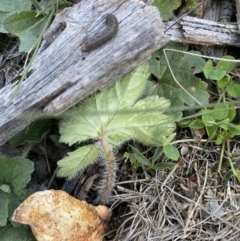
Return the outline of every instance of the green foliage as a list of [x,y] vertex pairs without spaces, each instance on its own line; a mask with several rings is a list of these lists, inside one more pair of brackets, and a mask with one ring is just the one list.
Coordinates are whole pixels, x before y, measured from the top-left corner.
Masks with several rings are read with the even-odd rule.
[[169,19],[173,18],[173,11],[177,9],[181,4],[182,1],[180,0],[173,0],[169,1],[163,0],[154,0],[154,1],[153,5],[157,7],[159,10],[161,14],[162,19],[165,21],[169,20]]
[[234,57],[230,56],[224,56],[217,64],[215,68],[213,65],[213,64],[212,60],[208,60],[204,67],[203,72],[206,78],[209,79],[220,81],[225,75],[232,71],[235,67],[235,63],[233,62],[227,62],[224,60],[234,60]]
[[[199,112],[199,114],[201,117],[184,124],[194,129],[205,128],[207,133],[210,140],[215,140],[217,144],[221,144],[226,140],[240,134],[240,125],[234,124],[232,122],[237,113],[233,104],[220,104],[222,99],[224,103],[227,94],[232,97],[236,97],[240,96],[240,85],[234,84],[232,78],[228,74],[235,68],[235,63],[231,61],[227,62],[226,60],[234,60],[233,56],[226,56],[218,62],[215,68],[211,60],[208,60],[203,69],[204,76],[209,79],[217,81],[218,87],[222,93],[222,95],[219,100],[219,104],[212,109],[204,109]],[[184,123],[180,123],[180,125]]]
[[[205,128],[207,133],[210,140],[215,140],[217,145],[222,144],[223,141],[240,134],[240,125],[233,124],[231,123],[234,118],[236,114],[236,111],[234,105],[230,104],[229,105],[225,104],[227,105],[217,105],[212,109],[205,109],[200,111],[199,114],[201,115],[201,119],[198,119],[199,125],[200,126],[195,126],[190,124],[191,128],[196,129],[200,129],[203,125]],[[197,121],[195,119],[192,123]]]
[[6,157],[0,157],[0,162],[1,170],[5,170],[0,174],[0,240],[35,240],[30,230],[23,227],[24,226],[17,227],[13,227],[11,223],[10,224],[12,214],[19,204],[28,196],[28,192],[24,189],[26,185],[31,179],[31,174],[34,170],[33,163],[26,159],[16,158],[10,159]]
[[20,40],[19,51],[22,52],[26,52],[33,51],[31,58],[16,88],[13,93],[9,102],[11,102],[15,96],[23,81],[26,77],[32,63],[39,49],[42,39],[44,33],[50,24],[53,18],[55,13],[60,9],[67,6],[73,4],[65,0],[51,0],[53,1],[43,0],[39,1],[33,0],[21,0],[17,1],[13,0],[9,0],[7,4],[5,0],[0,0],[0,32],[8,32],[13,35],[18,36]]
[[236,63],[232,61],[227,62],[226,60],[235,60],[234,57],[230,56],[224,56],[217,64],[215,68],[212,61],[213,60],[208,60],[205,66],[204,67],[203,71],[205,78],[217,81],[217,86],[221,89],[222,93],[227,93],[230,97],[234,97],[235,98],[240,97],[240,85],[235,83],[234,82],[232,78],[228,75],[235,67]]
[[171,159],[174,160],[178,160],[179,156],[179,152],[178,152],[177,148],[170,144],[166,144],[168,145],[163,146],[163,150],[166,156]]
[[101,154],[101,150],[94,145],[92,144],[93,145],[88,145],[80,147],[80,148],[73,152],[67,154],[69,155],[67,156],[58,162],[58,167],[59,165],[60,169],[58,173],[58,176],[66,176],[71,177],[75,175],[78,171],[86,167],[95,161]]
[[[147,93],[158,94],[158,96],[165,97],[171,101],[171,109],[175,110],[171,112],[167,112],[175,116],[175,118],[179,120],[182,115],[182,111],[185,107],[185,105],[193,106],[196,105],[196,100],[203,106],[207,105],[209,96],[207,92],[207,84],[199,79],[193,75],[197,73],[202,72],[205,62],[202,58],[195,56],[174,51],[167,51],[167,58],[168,60],[176,80],[174,79],[172,74],[168,66],[167,61],[164,54],[163,49],[161,49],[154,53],[149,61],[150,69],[151,73],[158,79],[158,86],[154,83],[149,83],[148,86]],[[187,46],[185,45],[171,43],[164,46],[167,48],[184,51],[187,51]]]
[[34,12],[28,11],[23,11],[19,13],[15,13],[6,18],[4,22],[4,26],[7,31],[19,37],[20,41],[19,51],[22,51],[27,52],[33,47],[35,43],[38,39],[42,31],[42,30],[47,23],[48,19],[48,15],[40,14]]
[[35,24],[38,24],[43,17],[42,15],[38,15],[37,13],[29,11],[21,11],[21,12],[13,14],[4,21],[4,25],[7,31],[11,33],[16,33],[14,34],[19,35],[29,30],[34,27]]
[[[193,120],[187,120],[185,119],[179,122],[179,125],[183,127],[189,127],[193,129],[200,129],[205,128],[209,140],[214,140],[217,145],[228,146],[227,155],[231,169],[233,173],[240,182],[240,174],[236,171],[231,159],[229,144],[229,140],[232,138],[240,135],[240,124],[234,124],[233,121],[236,115],[236,109],[234,104],[226,103],[226,99],[240,97],[240,85],[234,82],[230,74],[230,73],[235,67],[234,57],[230,56],[225,56],[214,66],[213,60],[208,60],[205,65],[203,69],[204,76],[208,79],[216,82],[218,89],[219,94],[220,92],[219,98],[214,108],[210,109],[203,109],[199,111],[198,115],[199,117]],[[221,166],[223,155],[220,156],[218,171],[221,171]]]
[[163,163],[159,162],[160,159],[164,152],[163,148],[166,147],[157,147],[154,152],[154,154],[152,157],[151,151],[146,151],[145,153],[141,153],[137,148],[131,145],[130,146],[132,150],[132,153],[126,152],[125,151],[124,157],[128,159],[137,167],[141,167],[144,172],[146,178],[147,177],[148,179],[149,176],[147,172],[153,170],[162,170],[168,168],[172,169],[176,164],[177,163],[169,163],[171,162]]
[[9,226],[2,228],[0,226],[0,240],[3,241],[34,241],[36,240],[33,235],[29,229],[22,226],[23,227],[18,227]]
[[105,91],[97,94],[88,98],[80,105],[66,112],[60,123],[61,141],[71,145],[78,142],[82,142],[90,139],[97,140],[93,144],[86,146],[80,148],[62,160],[58,162],[60,168],[59,173],[60,176],[73,176],[79,170],[95,161],[97,157],[104,153],[103,142],[107,144],[111,150],[125,142],[132,139],[136,140],[144,144],[154,146],[161,146],[173,132],[175,128],[173,117],[162,113],[170,106],[170,102],[164,98],[160,98],[156,95],[140,99],[139,98],[144,89],[147,80],[150,73],[146,63]]
[[33,163],[28,160],[18,157],[11,159],[5,157],[1,157],[0,160],[1,169],[5,172],[1,172],[0,181],[0,185],[4,184],[9,185],[11,192],[13,192],[20,196],[21,196],[21,192],[22,190],[30,180],[31,178],[31,174],[33,170]]
[[188,12],[189,11],[198,5],[198,2],[195,0],[186,0],[184,5],[182,9],[181,8],[181,12],[182,14]]
[[60,7],[65,7],[71,4],[66,1],[58,0],[51,1],[51,5],[47,0],[36,1],[26,0],[21,0],[17,1],[13,0],[0,0],[0,32],[7,33],[7,32],[19,37],[20,41],[19,51],[23,51],[27,52],[40,42],[43,34],[46,29],[49,25],[54,14]]
[[22,144],[25,142],[34,142],[38,143],[42,141],[43,138],[46,134],[51,128],[51,121],[48,119],[42,119],[44,120],[39,120],[35,121],[23,130],[21,131],[17,134],[10,140],[10,144],[13,146],[17,146]]
[[5,19],[11,15],[16,12],[25,11],[30,11],[31,9],[32,4],[31,1],[27,0],[17,0],[19,1],[13,0],[7,0],[9,1],[4,0],[0,0],[0,32],[5,33],[7,33],[7,31],[4,27],[3,23]]
[[[187,0],[183,1],[179,0],[173,0],[169,1],[163,0],[154,0],[154,1],[153,5],[156,6],[161,14],[163,21],[166,21],[171,20],[174,16],[174,11],[179,11],[180,9],[180,13],[183,14],[189,11],[195,7],[197,6],[198,2],[197,0]],[[194,12],[198,10],[196,8],[196,10]]]

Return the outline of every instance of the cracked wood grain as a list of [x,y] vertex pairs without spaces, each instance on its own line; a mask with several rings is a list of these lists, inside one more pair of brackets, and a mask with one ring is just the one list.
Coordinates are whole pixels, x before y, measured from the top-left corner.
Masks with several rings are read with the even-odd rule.
[[[23,83],[14,99],[10,105],[8,104],[15,87],[13,84],[0,89],[0,145],[3,144],[13,136],[39,117],[59,115],[96,91],[100,91],[108,87],[143,63],[148,60],[152,53],[163,46],[166,43],[163,37],[164,33],[164,27],[158,10],[154,7],[149,5],[143,1],[137,0],[84,0],[70,8],[66,8],[58,14],[44,36],[44,41],[40,50],[33,63],[29,76]],[[103,20],[109,15],[113,14],[116,18],[118,22],[118,27],[117,34],[109,41],[105,37],[105,43],[94,50],[86,53],[82,51],[82,44],[86,43],[86,36],[90,38],[106,28],[106,24]],[[111,24],[107,23],[107,29],[112,31],[112,37],[116,30],[109,29]]]

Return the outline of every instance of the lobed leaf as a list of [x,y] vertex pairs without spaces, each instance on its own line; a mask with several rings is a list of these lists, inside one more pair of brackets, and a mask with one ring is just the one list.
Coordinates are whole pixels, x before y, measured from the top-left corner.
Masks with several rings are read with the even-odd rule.
[[[174,131],[175,125],[172,117],[167,115],[163,114],[163,111],[158,110],[166,110],[170,106],[170,102],[164,98],[160,98],[157,96],[152,96],[147,98],[138,101],[131,109],[131,107],[126,109],[130,111],[125,113],[121,113],[121,112],[115,115],[111,123],[107,127],[104,132],[103,135],[107,137],[108,142],[114,146],[118,146],[122,143],[131,139],[134,139],[144,144],[149,145],[162,145],[164,139]],[[126,113],[132,113],[131,115]]]
[[[160,50],[153,54],[153,55],[149,62],[150,67],[150,71],[158,78],[158,85],[154,84],[155,92],[160,96],[170,100],[171,102],[172,111],[169,110],[167,113],[171,113],[178,121],[182,115],[181,111],[185,108],[185,104],[191,106],[197,105],[195,99],[202,105],[204,106],[208,104],[209,95],[207,91],[207,84],[199,79],[193,75],[202,71],[206,61],[199,57],[181,53],[179,52],[167,51],[167,57],[170,65],[172,69],[174,75],[178,82],[175,81],[167,65],[163,49]],[[187,51],[187,46],[182,45],[178,44],[174,44],[170,43],[165,47],[183,51]]]
[[[162,113],[170,107],[170,102],[164,98],[161,98],[156,95],[139,100],[146,84],[149,74],[148,65],[144,64],[127,76],[105,91],[92,96],[88,98],[81,104],[70,110],[65,113],[63,118],[60,122],[60,130],[61,136],[60,141],[65,142],[72,146],[75,143],[80,143],[90,139],[99,140],[99,145],[103,139],[111,149],[116,147],[129,140],[133,139],[147,145],[161,146],[175,130],[175,123],[173,117]],[[101,153],[97,143],[80,148],[74,152],[70,153],[69,156],[58,162],[60,169],[59,176],[73,176],[79,170],[94,162]]]
[[94,145],[87,145],[77,149],[76,151],[72,152],[69,153],[67,157],[64,158],[57,163],[60,168],[58,172],[58,176],[63,177],[67,176],[71,178],[72,177],[80,170],[83,169],[89,165],[92,164],[93,161],[97,159],[100,154],[101,154],[99,149]]
[[137,100],[140,96],[145,86],[149,73],[147,65],[142,65],[130,74],[125,77],[114,85],[101,93],[92,96],[88,98],[81,104],[71,110],[65,112],[62,120],[60,123],[60,130],[61,136],[60,141],[71,145],[78,142],[82,142],[94,138],[101,137],[104,132],[111,122],[114,122],[115,115],[118,113],[120,117],[123,121],[127,121],[126,116],[126,111],[128,115],[127,119],[131,114],[131,106],[134,105]]
[[13,191],[17,194],[23,189],[30,180],[31,178],[31,174],[34,170],[33,163],[29,160],[18,157],[10,159],[11,158],[4,157],[0,157],[0,163],[1,169],[5,171],[1,173],[0,178],[0,184],[8,184]]

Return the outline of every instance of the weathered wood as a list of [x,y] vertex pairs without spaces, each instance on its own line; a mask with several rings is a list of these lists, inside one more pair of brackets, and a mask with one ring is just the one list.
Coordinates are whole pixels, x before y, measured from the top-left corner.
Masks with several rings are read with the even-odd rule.
[[[43,45],[31,68],[31,75],[25,80],[13,101],[9,106],[8,103],[16,86],[10,85],[0,90],[0,145],[4,143],[38,117],[42,115],[49,115],[58,114],[73,106],[94,92],[106,88],[144,62],[150,57],[153,52],[161,47],[165,44],[163,37],[164,29],[158,10],[154,7],[147,5],[147,1],[133,0],[100,0],[84,0],[70,8],[67,8],[57,15],[54,21],[46,33]],[[94,35],[105,28],[105,22],[106,16],[111,13],[115,15],[118,21],[118,32],[110,41],[93,51],[89,52],[82,52],[81,46],[85,39]]]
[[[220,0],[222,1],[216,0],[208,0],[207,5],[203,15],[203,19],[218,22],[222,22],[227,23],[231,21],[232,13],[233,13],[232,9],[233,5],[232,0]],[[204,46],[201,48],[201,52],[205,55],[211,56],[214,57],[221,58],[224,54],[225,45],[217,45],[219,46],[214,46],[208,47],[210,46]]]
[[[181,21],[166,32],[165,38],[169,38],[169,40],[176,42],[195,44],[212,46],[215,45],[226,45],[231,46],[240,47],[240,34],[237,25],[223,24],[212,21],[202,19],[194,18],[196,17],[184,16]],[[167,28],[173,24],[173,22],[169,22],[165,24],[165,28]]]
[[237,15],[236,13],[238,25],[239,31],[240,29],[240,0],[236,0],[236,5]]
[[[160,48],[166,43],[171,41],[204,45],[228,45],[240,47],[239,32],[237,25],[222,24],[211,21],[185,16],[164,35],[164,27],[157,9],[148,5],[151,1],[129,0],[84,0],[70,8],[65,9],[57,15],[54,21],[45,35],[45,39],[38,55],[33,64],[30,76],[24,82],[12,103],[7,105],[16,86],[9,85],[0,90],[0,146],[38,117],[42,115],[53,115],[58,114],[73,106],[94,92],[106,88],[131,71],[150,57],[151,53]],[[105,28],[105,19],[108,14],[115,14],[119,24],[117,34],[109,42],[90,52],[82,52],[81,48],[82,44],[86,39],[95,35]],[[167,22],[165,28],[171,26],[173,22]]]

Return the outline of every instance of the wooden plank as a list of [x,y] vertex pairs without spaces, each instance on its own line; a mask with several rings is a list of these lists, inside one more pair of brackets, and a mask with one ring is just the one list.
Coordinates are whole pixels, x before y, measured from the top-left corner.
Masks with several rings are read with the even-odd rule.
[[[158,10],[154,7],[147,4],[148,1],[132,0],[84,0],[70,8],[65,9],[59,13],[45,35],[45,40],[42,47],[31,68],[31,75],[25,80],[12,103],[8,105],[11,96],[15,88],[12,84],[0,90],[0,96],[1,100],[0,107],[0,145],[4,143],[38,117],[45,115],[53,115],[58,114],[73,106],[94,92],[104,89],[109,86],[147,60],[154,51],[162,47],[165,43],[163,38],[164,32],[164,28]],[[106,16],[111,13],[117,18],[118,24],[118,30],[116,36],[95,50],[88,52],[83,52],[81,48],[82,43],[87,39],[95,35],[106,28]]]
[[[183,17],[179,23],[173,26],[164,34],[164,28],[161,18],[157,9],[149,5],[152,1],[128,0],[85,0],[59,13],[45,35],[42,47],[32,67],[30,76],[26,79],[12,103],[8,105],[11,96],[15,88],[12,84],[0,89],[0,146],[38,117],[46,115],[56,115],[66,110],[96,91],[106,88],[147,60],[154,51],[160,48],[169,41],[213,46],[218,45],[226,45],[240,47],[240,37],[237,25],[223,24],[187,16]],[[82,44],[88,39],[102,31],[106,28],[106,18],[107,14],[113,14],[118,20],[118,31],[113,38],[93,51],[83,52],[81,48]],[[174,23],[169,22],[165,24],[165,29]]]
[[[165,37],[172,41],[177,42],[192,44],[207,45],[211,46],[216,45],[224,45],[231,46],[240,47],[240,34],[237,26],[235,25],[218,23],[214,21],[207,20],[195,18],[196,17],[184,16],[180,22],[167,31]],[[164,25],[166,29],[173,24],[173,22],[169,22]]]
[[237,14],[236,12],[237,18],[237,20],[238,24],[237,22],[238,26],[238,27],[240,31],[240,0],[236,0],[236,6]]

